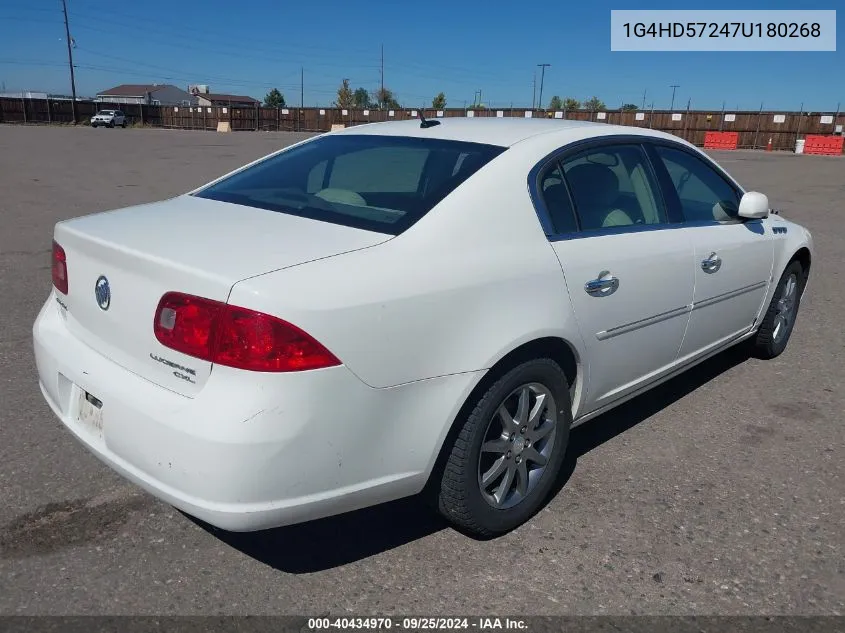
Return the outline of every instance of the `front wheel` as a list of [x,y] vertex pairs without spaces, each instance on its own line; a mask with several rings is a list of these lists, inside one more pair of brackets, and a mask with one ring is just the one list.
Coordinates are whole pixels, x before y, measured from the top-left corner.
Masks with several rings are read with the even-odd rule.
[[753,341],[753,354],[762,359],[771,359],[777,357],[785,350],[795,323],[805,282],[804,272],[800,262],[793,261],[785,270],[777,286],[770,304],[764,316],[757,334]]
[[124,120],[122,124],[121,123],[121,127],[125,129],[127,126],[127,124],[125,120]]
[[550,359],[536,359],[524,363],[506,373],[480,396],[470,414],[465,418],[446,462],[441,482],[438,503],[440,512],[457,527],[482,537],[494,536],[511,530],[528,520],[542,507],[556,480],[565,456],[571,422],[571,406],[567,379],[559,365]]
[[91,127],[95,129],[98,127],[98,124],[94,123],[93,124],[92,122]]
[[115,127],[115,123],[113,121],[107,124],[109,128],[113,128]]

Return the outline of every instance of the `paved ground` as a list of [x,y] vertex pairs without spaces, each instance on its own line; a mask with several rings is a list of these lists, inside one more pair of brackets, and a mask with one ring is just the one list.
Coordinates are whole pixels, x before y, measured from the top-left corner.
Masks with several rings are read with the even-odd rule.
[[572,449],[574,468],[561,491],[537,518],[510,535],[488,543],[471,540],[442,525],[411,500],[316,523],[252,535],[213,534],[111,474],[65,432],[39,396],[31,348],[31,324],[50,287],[49,253],[52,225],[59,219],[177,194],[291,141],[292,135],[253,133],[226,135],[197,132],[0,127],[0,593],[0,614],[202,613],[375,614],[397,613],[622,614],[820,614],[845,613],[845,434],[842,391],[845,312],[845,159],[735,152],[717,157],[746,184],[769,194],[773,204],[814,231],[818,250],[812,284],[788,351],[776,361],[760,362],[728,353],[641,399],[574,432]]

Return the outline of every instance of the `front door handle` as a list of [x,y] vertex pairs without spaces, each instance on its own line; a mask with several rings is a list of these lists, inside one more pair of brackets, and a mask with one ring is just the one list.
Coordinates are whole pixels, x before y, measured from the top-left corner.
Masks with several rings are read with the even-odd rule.
[[585,291],[590,295],[596,297],[602,297],[612,295],[618,288],[620,283],[619,279],[611,275],[610,272],[605,270],[599,273],[597,278],[586,283],[584,287]]
[[712,274],[716,272],[720,269],[722,261],[720,257],[714,252],[707,258],[701,261],[701,267],[704,272]]

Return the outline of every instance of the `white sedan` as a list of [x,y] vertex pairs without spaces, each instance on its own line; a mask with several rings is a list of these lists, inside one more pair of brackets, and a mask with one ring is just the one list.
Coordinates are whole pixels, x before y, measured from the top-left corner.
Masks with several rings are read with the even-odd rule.
[[564,459],[570,429],[739,342],[763,358],[777,357],[788,343],[810,271],[814,245],[808,230],[771,212],[765,195],[746,191],[704,153],[674,136],[644,129],[568,121],[461,118],[372,124],[325,134],[279,151],[185,195],[161,202],[61,221],[53,231],[53,288],[34,325],[35,354],[42,393],[61,422],[94,454],[125,477],[175,507],[223,529],[247,531],[300,522],[429,491],[443,515],[463,530],[480,535],[502,534],[530,518],[546,502]]

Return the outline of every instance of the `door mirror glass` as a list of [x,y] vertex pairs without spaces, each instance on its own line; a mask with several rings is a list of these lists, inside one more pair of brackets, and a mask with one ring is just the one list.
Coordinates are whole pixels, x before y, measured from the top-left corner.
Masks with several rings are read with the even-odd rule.
[[767,217],[769,213],[769,202],[767,196],[761,193],[752,191],[745,193],[741,199],[739,207],[739,216],[744,218],[753,219],[759,219]]

